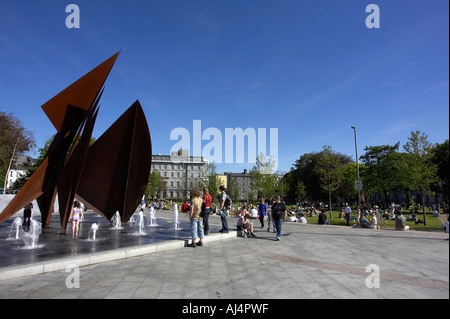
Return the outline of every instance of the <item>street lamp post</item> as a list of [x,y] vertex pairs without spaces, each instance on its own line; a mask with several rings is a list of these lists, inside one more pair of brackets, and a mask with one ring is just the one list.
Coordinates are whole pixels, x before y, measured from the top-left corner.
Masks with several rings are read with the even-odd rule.
[[[358,210],[362,209],[361,208],[361,195],[362,185],[360,180],[359,169],[358,148],[357,150],[357,134],[355,125],[350,127],[354,130],[355,148],[356,156],[357,174],[357,181],[355,184],[355,188],[357,188],[358,192]],[[360,213],[361,215],[361,210]]]

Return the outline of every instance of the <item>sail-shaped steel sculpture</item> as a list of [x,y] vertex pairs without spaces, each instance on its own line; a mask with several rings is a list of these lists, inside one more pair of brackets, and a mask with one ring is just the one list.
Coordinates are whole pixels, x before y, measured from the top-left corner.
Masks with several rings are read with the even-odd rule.
[[145,191],[151,167],[151,148],[150,137],[145,116],[138,100],[92,145],[89,149],[77,193],[82,201],[109,220],[118,210],[123,223],[128,221],[135,211]]
[[116,211],[120,213],[123,221],[127,221],[134,212],[145,190],[150,172],[151,160],[151,139],[144,113],[138,100],[90,147],[89,144],[98,112],[99,102],[105,81],[118,57],[119,52],[108,59],[44,104],[42,108],[54,126],[57,132],[40,166],[0,215],[0,224],[36,198],[41,212],[43,226],[49,225],[56,194],[58,194],[61,225],[62,230],[66,229],[73,200],[77,197],[83,200],[97,212],[109,220]]

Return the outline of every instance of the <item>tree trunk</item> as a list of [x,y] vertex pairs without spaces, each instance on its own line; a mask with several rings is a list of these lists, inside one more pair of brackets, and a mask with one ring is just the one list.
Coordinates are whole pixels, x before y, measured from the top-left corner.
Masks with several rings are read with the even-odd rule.
[[16,143],[15,143],[11,158],[9,162],[8,169],[7,169],[5,178],[4,183],[3,194],[6,194],[6,190],[7,182],[9,175],[12,164],[16,151],[17,148],[20,140],[20,138],[18,138]]
[[332,218],[332,213],[331,198],[331,192],[329,192],[329,203],[330,217],[330,221]]
[[424,226],[426,226],[426,220],[425,205],[425,199],[424,201],[425,196],[425,192],[423,190],[422,193],[422,198],[423,214],[424,222]]

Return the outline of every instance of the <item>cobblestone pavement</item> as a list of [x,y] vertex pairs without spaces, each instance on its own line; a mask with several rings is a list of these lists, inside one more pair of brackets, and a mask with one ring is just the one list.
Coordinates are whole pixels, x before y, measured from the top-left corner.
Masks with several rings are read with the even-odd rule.
[[[119,298],[132,299],[141,298],[182,299],[186,298],[229,299],[307,299],[328,298],[341,299],[406,298],[449,298],[449,247],[448,234],[432,232],[357,229],[341,226],[306,225],[294,223],[284,223],[281,241],[275,240],[275,234],[259,227],[259,221],[254,220],[256,238],[231,237],[207,242],[201,247],[185,247],[155,252],[132,258],[125,258],[78,267],[76,263],[67,269],[29,276],[1,280],[0,285],[0,298]],[[220,226],[220,218],[211,215],[210,221],[216,226]],[[229,225],[235,225],[235,219],[229,218]],[[219,234],[213,233],[211,238]]]

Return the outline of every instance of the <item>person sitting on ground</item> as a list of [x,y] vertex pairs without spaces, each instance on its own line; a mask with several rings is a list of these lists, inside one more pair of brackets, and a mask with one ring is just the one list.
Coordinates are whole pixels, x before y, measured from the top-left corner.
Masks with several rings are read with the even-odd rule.
[[253,223],[250,222],[251,215],[248,212],[244,217],[243,224],[242,229],[243,227],[244,233],[247,237],[250,235],[253,237],[257,237],[256,236],[253,231]]
[[411,213],[410,217],[406,220],[408,221],[412,221],[416,222],[417,220],[417,218],[415,214],[413,213]]
[[305,224],[307,224],[307,220],[302,212],[300,219],[299,217],[299,222]]
[[238,221],[237,219],[236,227],[238,231],[243,231],[244,218],[245,214],[243,209],[241,209],[238,216],[237,215]]
[[378,228],[378,224],[377,215],[376,217],[375,212],[372,212],[371,214],[370,223],[369,227],[373,229],[377,229]]
[[341,209],[341,212],[340,210],[338,218],[341,219],[345,219],[345,213],[344,209]]
[[322,211],[318,211],[318,224],[323,225],[329,225],[329,223],[327,219],[326,212]]
[[251,210],[250,211],[250,215],[251,217],[249,218],[253,219],[257,219],[258,217],[258,211],[255,206],[252,206]]
[[354,225],[355,228],[359,227],[364,228],[370,228],[370,224],[368,220],[364,218],[363,218]]
[[406,231],[409,230],[409,226],[406,225],[406,218],[402,215],[401,211],[397,211],[397,215],[395,217],[395,229],[398,230]]

